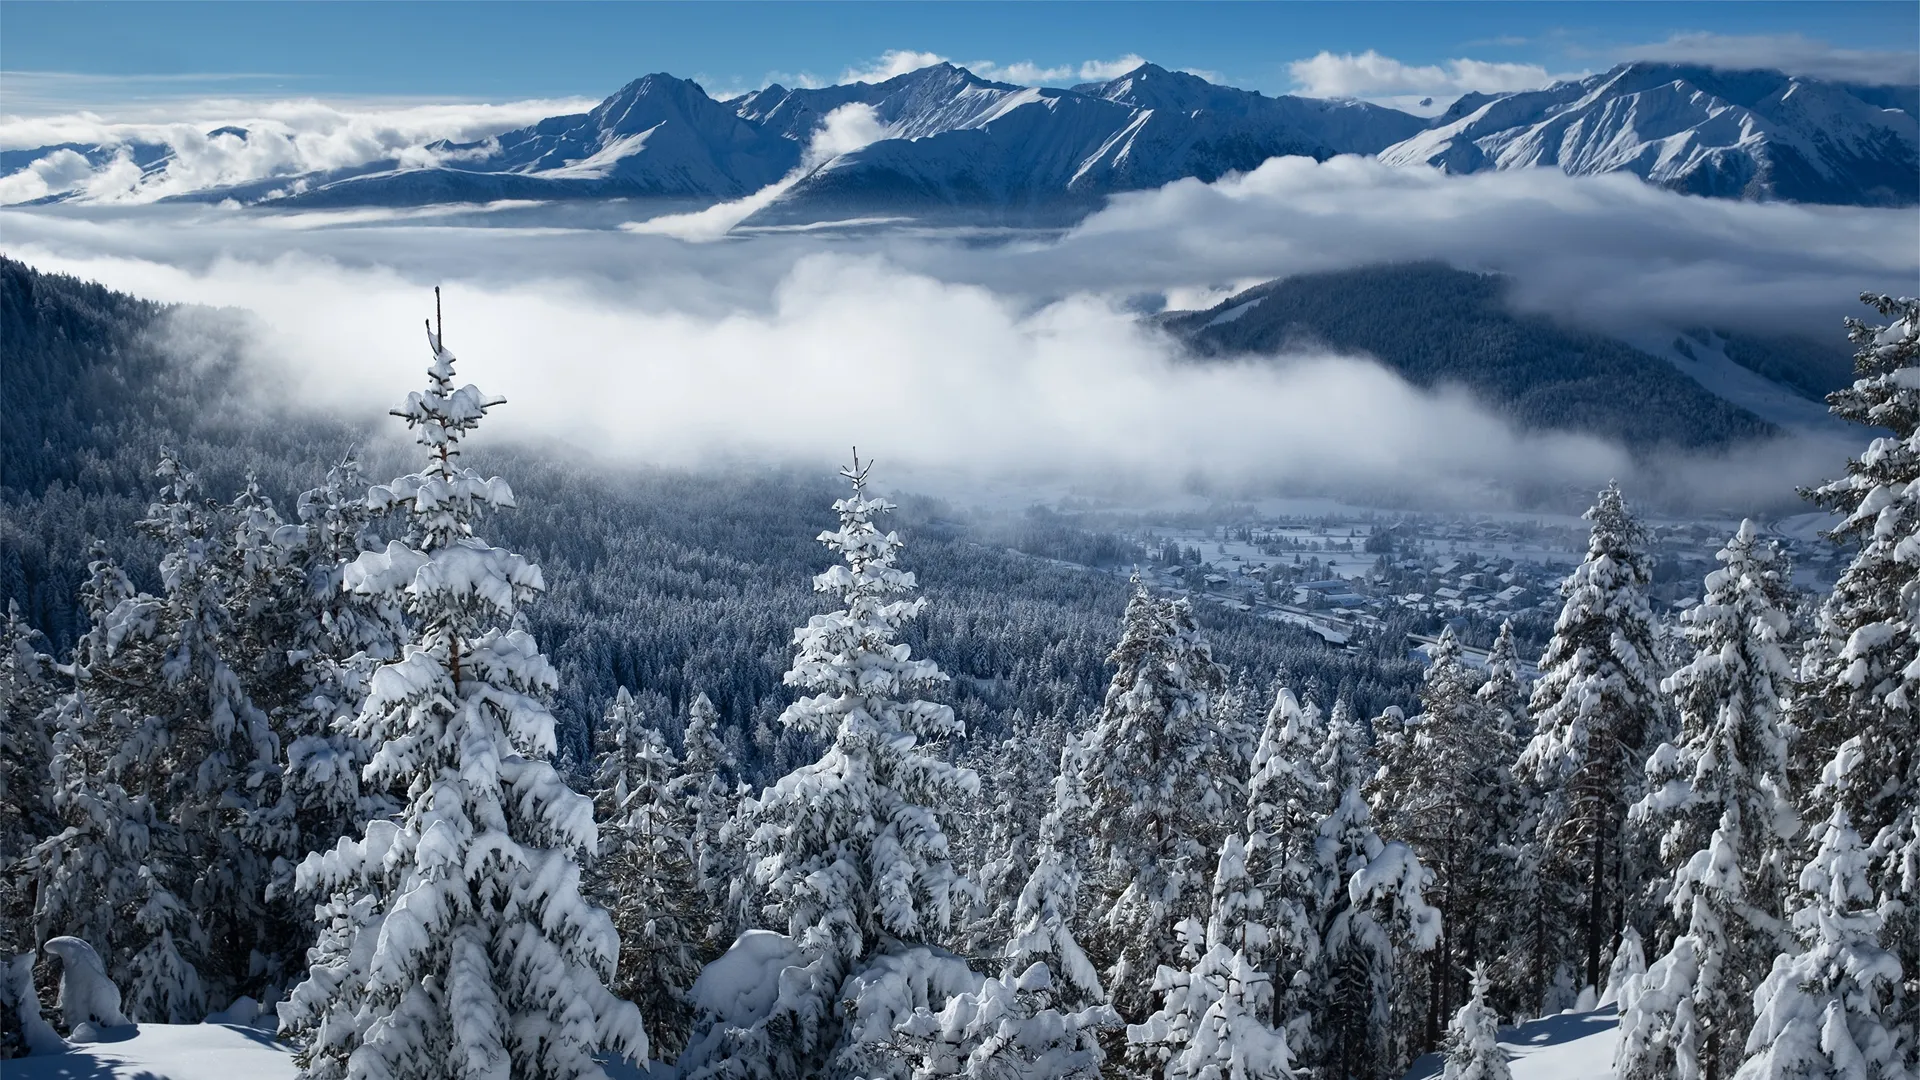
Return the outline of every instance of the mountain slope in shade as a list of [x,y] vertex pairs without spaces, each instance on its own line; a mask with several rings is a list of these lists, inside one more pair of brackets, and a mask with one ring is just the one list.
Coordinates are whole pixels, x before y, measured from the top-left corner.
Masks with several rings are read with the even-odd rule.
[[1422,263],[1305,275],[1257,285],[1208,310],[1162,315],[1159,323],[1203,359],[1271,355],[1294,349],[1325,349],[1369,355],[1421,388],[1458,386],[1526,428],[1583,431],[1637,448],[1714,446],[1776,433],[1776,426],[1717,395],[1670,362],[1602,334],[1565,326],[1544,316],[1516,314],[1505,303],[1506,282],[1498,276],[1461,271],[1442,264]]
[[[657,73],[625,85],[590,112],[553,117],[476,143],[430,143],[390,158],[324,172],[290,173],[172,193],[170,198],[295,206],[396,205],[507,199],[636,198],[699,205],[745,196],[792,175],[826,115],[848,104],[866,105],[882,130],[878,141],[813,165],[753,221],[806,222],[877,213],[984,217],[1009,222],[1075,220],[1113,193],[1249,170],[1273,156],[1360,154],[1458,172],[1547,166],[1573,173],[1630,172],[1656,184],[1700,195],[1861,205],[1908,205],[1920,200],[1920,92],[1904,87],[1858,87],[1782,75],[1639,63],[1534,92],[1466,95],[1432,122],[1362,102],[1261,95],[1145,64],[1113,80],[1062,89],[998,84],[946,63],[879,82],[797,89],[777,86],[717,102],[695,82]],[[129,154],[147,190],[166,192],[173,147],[71,145],[5,152],[0,158],[0,189],[26,193],[9,198],[87,199],[89,174]],[[246,139],[246,133],[221,128],[206,139]],[[48,182],[6,180],[31,168]]]
[[1580,81],[1561,83],[1547,89],[1496,96],[1468,95],[1430,128],[1379,154],[1389,164],[1426,164],[1456,173],[1528,167],[1556,167],[1574,175],[1625,171],[1662,186],[1698,195],[1865,205],[1909,205],[1920,199],[1920,128],[1909,96],[1892,89],[1854,87],[1762,71],[1731,71],[1636,62]]

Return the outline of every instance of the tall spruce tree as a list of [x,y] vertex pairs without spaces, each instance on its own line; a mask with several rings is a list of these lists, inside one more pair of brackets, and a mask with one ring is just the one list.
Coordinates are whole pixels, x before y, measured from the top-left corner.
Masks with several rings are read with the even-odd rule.
[[1274,989],[1273,1023],[1290,1026],[1289,1037],[1297,1053],[1307,1038],[1308,1000],[1319,993],[1309,974],[1316,969],[1321,942],[1315,923],[1318,824],[1332,808],[1327,786],[1314,767],[1314,757],[1326,740],[1326,727],[1316,704],[1300,702],[1289,687],[1279,686],[1254,754],[1248,787],[1247,856],[1249,875],[1259,888],[1263,899],[1262,921],[1272,934],[1265,949],[1249,949],[1249,958],[1270,976]]
[[728,829],[736,809],[735,781],[740,767],[719,734],[720,715],[708,696],[700,691],[689,704],[687,722],[683,737],[684,763],[673,791],[686,801],[699,898],[706,915],[695,935],[701,951],[709,960],[724,950],[744,927],[736,917],[738,906],[730,901],[731,884],[745,871],[744,855]]
[[1920,1071],[1920,864],[1920,299],[1862,295],[1888,321],[1880,326],[1848,319],[1849,335],[1856,347],[1854,385],[1828,396],[1833,413],[1843,419],[1891,433],[1874,436],[1864,452],[1847,463],[1846,475],[1809,492],[1813,500],[1842,519],[1831,536],[1859,546],[1819,613],[1793,720],[1805,733],[1803,754],[1820,768],[1809,793],[1808,820],[1826,820],[1840,809],[1865,842],[1865,876],[1879,914],[1878,941],[1901,965],[1902,974],[1876,1006],[1909,1071]]
[[1642,979],[1633,1006],[1624,1010],[1618,1074],[1625,1080],[1723,1080],[1742,1061],[1753,997],[1781,944],[1789,840],[1798,828],[1787,786],[1787,732],[1782,719],[1782,695],[1792,681],[1785,650],[1791,630],[1789,568],[1777,546],[1763,541],[1749,520],[1717,556],[1722,565],[1706,577],[1704,598],[1681,617],[1694,657],[1665,680],[1681,718],[1679,744],[1662,743],[1647,763],[1648,794],[1632,809],[1635,818],[1660,831],[1660,853],[1671,879],[1665,897],[1682,929],[1667,954],[1655,960]]
[[1603,959],[1625,917],[1625,904],[1638,890],[1638,864],[1624,842],[1627,808],[1638,798],[1645,759],[1667,732],[1652,618],[1644,594],[1653,574],[1642,528],[1629,513],[1617,485],[1610,484],[1586,516],[1592,523],[1588,554],[1561,587],[1564,605],[1540,666],[1529,709],[1535,730],[1517,766],[1540,790],[1535,840],[1539,849],[1534,865],[1543,893],[1538,916],[1556,927],[1539,935],[1547,952],[1535,967],[1545,974],[1584,955],[1584,984],[1597,987],[1603,973]]
[[1232,752],[1212,713],[1214,699],[1226,686],[1224,669],[1213,662],[1185,599],[1168,601],[1151,596],[1137,580],[1124,617],[1121,639],[1108,661],[1117,668],[1085,745],[1080,779],[1089,800],[1091,902],[1089,947],[1104,970],[1114,1005],[1123,1017],[1143,1017],[1150,1008],[1153,972],[1180,957],[1174,927],[1205,915],[1208,899],[1206,885],[1211,856],[1240,803],[1236,776],[1223,775],[1217,767]]
[[360,840],[348,839],[302,863],[296,885],[324,899],[315,910],[321,933],[306,978],[279,1007],[281,1031],[299,1041],[302,1075],[314,1078],[597,1078],[606,1075],[596,1056],[604,1048],[644,1060],[648,1044],[638,1009],[607,991],[620,946],[610,916],[581,897],[579,859],[598,849],[592,802],[569,788],[553,767],[554,719],[541,699],[557,676],[531,636],[513,624],[546,584],[537,565],[474,535],[484,512],[516,505],[508,483],[461,464],[464,438],[500,400],[454,382],[454,357],[430,324],[428,384],[397,410],[427,454],[425,468],[372,490],[370,504],[405,511],[406,538],[359,556],[343,575],[345,588],[403,602],[413,632],[401,657],[377,669],[351,734],[375,747],[365,779],[407,794],[398,819],[369,822]]
[[23,872],[30,852],[43,838],[56,832],[51,786],[52,743],[48,726],[58,694],[53,658],[39,651],[35,643],[38,636],[20,617],[16,603],[8,601],[5,623],[0,625],[0,959],[15,956],[33,949],[31,874]]
[[690,813],[678,762],[660,731],[649,721],[626,687],[620,687],[597,732],[600,747],[592,796],[601,833],[600,854],[586,873],[589,895],[610,912],[620,939],[620,956],[610,990],[641,1008],[652,1050],[665,1061],[678,1053],[686,1041],[692,1013],[687,995],[700,968],[696,950],[697,925],[702,915]]
[[1490,920],[1504,878],[1496,809],[1507,785],[1503,775],[1517,749],[1477,696],[1482,680],[1463,660],[1459,641],[1449,625],[1432,648],[1421,691],[1422,713],[1408,724],[1397,759],[1386,763],[1368,786],[1382,837],[1406,842],[1434,877],[1424,895],[1442,913],[1441,943],[1426,958],[1425,979],[1410,978],[1402,991],[1425,1016],[1421,1049],[1437,1048],[1445,1025],[1466,990],[1460,977],[1496,939]]
[[948,836],[953,808],[978,788],[976,775],[945,760],[943,742],[964,732],[950,707],[924,698],[949,680],[933,660],[915,658],[899,637],[926,601],[903,597],[915,589],[915,577],[895,564],[902,542],[897,533],[881,531],[874,519],[894,506],[867,493],[869,469],[856,458],[853,468],[841,470],[854,491],[833,505],[840,525],[818,539],[843,561],[814,578],[815,591],[838,596],[840,609],[811,619],[793,635],[797,653],[785,681],[810,693],[787,707],[781,723],[827,744],[821,758],[782,777],[746,810],[756,824],[749,851],[769,900],[765,917],[783,924],[802,961],[781,976],[777,997],[753,1026],[706,1033],[701,1060],[683,1063],[690,1076],[796,1077],[818,1075],[843,1053],[862,1056],[866,1048],[841,1044],[847,1028],[842,992],[872,962],[911,952],[943,931],[971,887],[950,862]]

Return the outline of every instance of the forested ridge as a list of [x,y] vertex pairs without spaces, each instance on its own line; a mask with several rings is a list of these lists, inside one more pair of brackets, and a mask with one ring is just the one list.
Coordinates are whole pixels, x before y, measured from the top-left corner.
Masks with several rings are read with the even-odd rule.
[[[186,425],[141,468],[106,439],[74,451],[141,475],[146,502],[86,473],[6,493],[17,578],[59,618],[59,593],[33,592],[62,558],[83,563],[69,644],[55,644],[10,606],[0,658],[6,720],[0,760],[0,927],[0,1050],[41,1052],[88,1024],[195,1022],[242,999],[271,1004],[305,1077],[600,1077],[604,1059],[659,1060],[681,1077],[1122,1077],[1389,1080],[1421,1052],[1443,1051],[1449,1080],[1500,1080],[1497,1020],[1602,1004],[1620,1010],[1620,1078],[1907,1080],[1920,1044],[1920,727],[1911,704],[1920,690],[1920,301],[1867,296],[1883,323],[1849,321],[1858,378],[1829,405],[1869,434],[1841,476],[1811,492],[1856,552],[1829,595],[1797,594],[1785,553],[1747,522],[1720,545],[1698,602],[1670,621],[1652,611],[1646,533],[1617,485],[1598,494],[1585,557],[1560,586],[1561,613],[1531,679],[1510,625],[1476,668],[1448,628],[1419,668],[1389,639],[1337,653],[1271,625],[983,542],[933,501],[884,498],[857,452],[835,481],[586,473],[528,452],[479,454],[497,398],[462,380],[437,322],[428,324],[425,380],[393,412],[414,445],[361,459],[331,442],[348,428],[278,424],[264,445]],[[66,289],[94,312],[125,301],[22,270],[36,297],[6,310],[46,314],[82,343],[86,319],[60,314]],[[126,335],[70,355],[109,377],[162,313],[133,305]],[[1020,543],[1132,554],[1042,515],[1023,518]],[[309,451],[274,467],[298,495],[269,497],[259,446]],[[181,446],[215,456],[240,479],[218,493]],[[78,534],[121,513],[141,545]],[[64,981],[58,1030],[41,1012],[56,969]],[[193,411],[229,424],[239,395]]]

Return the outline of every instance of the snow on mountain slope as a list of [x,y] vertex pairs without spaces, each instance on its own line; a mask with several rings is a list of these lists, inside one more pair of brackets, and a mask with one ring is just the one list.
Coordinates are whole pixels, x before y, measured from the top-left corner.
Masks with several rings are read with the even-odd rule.
[[1847,86],[1762,71],[1730,71],[1635,62],[1580,81],[1560,83],[1545,89],[1476,100],[1469,111],[1449,110],[1430,128],[1380,152],[1381,160],[1398,165],[1426,164],[1459,174],[1493,168],[1556,167],[1573,174],[1627,171],[1660,185],[1699,195],[1873,205],[1909,205],[1920,199],[1920,127],[1912,112],[1871,103]]
[[[1508,1052],[1513,1080],[1613,1080],[1615,1051],[1618,1039],[1618,1020],[1611,1006],[1594,1012],[1561,1014],[1532,1020],[1500,1032],[1500,1045]],[[1436,1053],[1418,1059],[1402,1080],[1431,1080],[1442,1075],[1442,1058]]]
[[[633,81],[587,112],[555,116],[481,140],[387,149],[326,171],[296,174],[268,155],[250,176],[174,166],[201,154],[192,147],[52,145],[0,154],[0,202],[157,198],[337,206],[497,200],[637,197],[713,203],[742,198],[790,177],[827,115],[846,104],[868,105],[885,138],[825,163],[780,193],[760,215],[769,221],[814,222],[851,211],[966,209],[1006,218],[1032,214],[1072,221],[1113,193],[1249,170],[1274,156],[1360,154],[1454,172],[1550,166],[1572,173],[1630,172],[1656,184],[1702,195],[1844,204],[1908,205],[1920,200],[1920,101],[1905,88],[1857,87],[1778,74],[1639,63],[1534,92],[1466,95],[1433,121],[1362,102],[1261,95],[1145,63],[1112,80],[1064,89],[999,84],[944,62],[879,82],[793,89],[778,85],[719,102],[696,83],[659,72]],[[209,143],[245,143],[246,132],[222,128],[205,133]]]

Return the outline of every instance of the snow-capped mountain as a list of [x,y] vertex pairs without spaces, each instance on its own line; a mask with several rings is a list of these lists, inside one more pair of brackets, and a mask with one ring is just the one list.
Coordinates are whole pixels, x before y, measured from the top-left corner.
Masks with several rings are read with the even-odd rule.
[[1627,171],[1659,185],[1699,195],[1865,205],[1910,205],[1920,198],[1920,147],[1913,91],[1854,87],[1762,71],[1736,71],[1636,62],[1580,81],[1564,82],[1542,90],[1496,96],[1467,95],[1429,128],[1379,154],[1392,164],[1426,164],[1457,173],[1528,167],[1556,167],[1573,174]]
[[[640,198],[699,204],[737,198],[786,181],[756,220],[807,221],[866,214],[981,214],[1006,220],[1071,220],[1093,209],[1109,194],[1247,170],[1274,156],[1360,154],[1463,173],[1495,168],[1555,167],[1574,173],[1629,171],[1655,184],[1701,195],[1863,205],[1908,205],[1920,200],[1920,144],[1914,88],[1858,87],[1782,75],[1638,63],[1543,90],[1499,95],[1468,94],[1432,121],[1362,102],[1261,95],[1145,64],[1111,81],[1060,89],[996,83],[946,63],[877,82],[799,89],[777,86],[718,101],[692,81],[656,73],[629,83],[589,112],[557,116],[474,143],[435,142],[344,168],[302,172],[290,163],[240,181],[200,168],[213,179],[195,186],[169,172],[176,158],[206,159],[197,145],[50,146],[0,155],[0,193],[11,176],[31,170],[46,182],[11,187],[44,201],[155,197],[277,205],[400,205],[502,199]],[[807,154],[827,115],[850,103],[868,106],[880,137],[839,154]],[[250,136],[224,127],[205,134],[211,148]],[[95,182],[111,169],[118,188]]]

